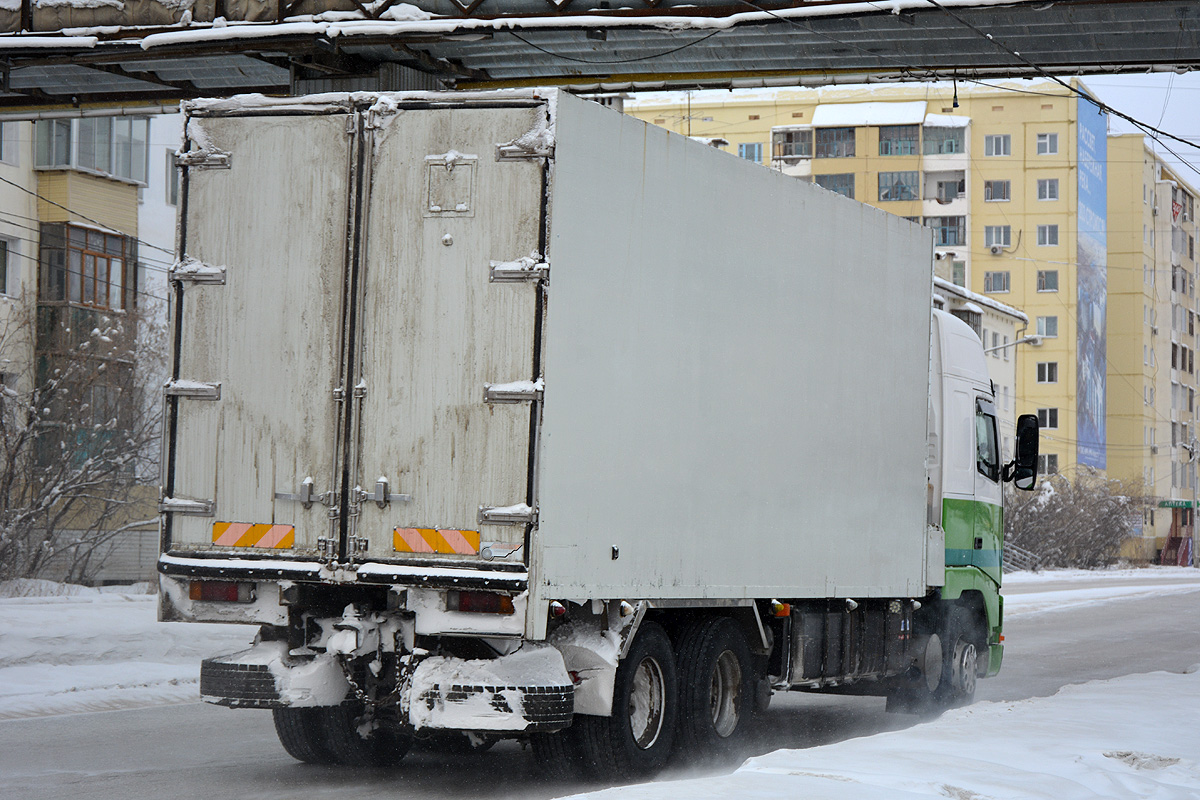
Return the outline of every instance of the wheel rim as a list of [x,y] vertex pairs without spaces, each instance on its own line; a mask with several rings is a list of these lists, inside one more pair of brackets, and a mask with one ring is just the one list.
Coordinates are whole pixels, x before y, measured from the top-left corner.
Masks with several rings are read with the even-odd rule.
[[630,728],[635,744],[642,750],[650,748],[658,738],[662,730],[665,705],[665,681],[660,667],[655,659],[647,657],[640,662],[633,676],[628,712]]
[[738,714],[741,703],[741,694],[742,674],[737,656],[732,651],[726,650],[719,655],[714,668],[710,685],[710,707],[714,728],[717,735],[723,738],[730,736],[737,727],[739,718]]
[[964,643],[961,648],[961,652],[959,660],[959,685],[964,696],[972,696],[976,688],[977,676],[977,653],[974,643]]

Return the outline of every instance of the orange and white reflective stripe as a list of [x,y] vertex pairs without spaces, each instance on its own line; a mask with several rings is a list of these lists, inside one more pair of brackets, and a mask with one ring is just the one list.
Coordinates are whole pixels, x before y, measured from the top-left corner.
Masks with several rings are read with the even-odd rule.
[[456,554],[473,555],[478,554],[480,545],[480,535],[479,531],[403,528],[395,528],[393,537],[394,549],[398,552]]
[[293,548],[295,543],[294,525],[283,525],[219,522],[213,524],[213,543],[221,546],[279,549]]

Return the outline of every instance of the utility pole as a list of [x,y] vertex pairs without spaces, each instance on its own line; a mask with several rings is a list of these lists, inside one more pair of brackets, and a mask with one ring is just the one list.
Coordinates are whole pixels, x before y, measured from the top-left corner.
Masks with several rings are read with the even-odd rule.
[[1191,523],[1191,544],[1189,554],[1191,566],[1196,567],[1200,566],[1200,559],[1197,559],[1197,546],[1200,540],[1197,536],[1196,514],[1197,510],[1198,484],[1196,472],[1197,449],[1200,444],[1193,433],[1188,445],[1189,455],[1188,463],[1191,474],[1192,494]]

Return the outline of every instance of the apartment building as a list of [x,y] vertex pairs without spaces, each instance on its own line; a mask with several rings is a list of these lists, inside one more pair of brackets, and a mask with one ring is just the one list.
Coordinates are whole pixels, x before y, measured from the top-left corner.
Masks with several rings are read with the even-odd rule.
[[1145,510],[1141,538],[1128,544],[1125,552],[1131,556],[1186,564],[1195,554],[1195,512],[1197,492],[1197,369],[1194,356],[1197,347],[1196,260],[1196,190],[1154,152],[1150,141],[1141,133],[1109,137],[1109,216],[1112,221],[1108,248],[1109,339],[1110,475],[1141,477],[1158,507]]
[[[0,137],[0,324],[7,338],[2,344],[2,381],[15,392],[7,395],[4,414],[12,414],[5,468],[20,488],[5,499],[6,507],[24,509],[34,528],[21,534],[54,556],[41,563],[40,576],[57,579],[82,577],[80,553],[90,553],[86,571],[97,580],[147,580],[153,577],[157,477],[128,442],[154,440],[155,412],[146,413],[133,352],[138,338],[142,291],[139,261],[139,211],[148,176],[148,117],[99,115],[77,110],[63,114],[51,112],[34,121],[4,121]],[[36,396],[36,415],[26,416],[23,403]],[[126,557],[132,544],[137,551],[132,562]],[[84,543],[104,541],[99,550]]]
[[32,128],[28,123],[4,122],[0,124],[0,349],[3,353],[3,362],[0,366],[0,385],[14,391],[27,391],[32,384],[33,338],[27,323],[32,316],[36,294],[37,226],[36,177],[34,173],[30,132]]

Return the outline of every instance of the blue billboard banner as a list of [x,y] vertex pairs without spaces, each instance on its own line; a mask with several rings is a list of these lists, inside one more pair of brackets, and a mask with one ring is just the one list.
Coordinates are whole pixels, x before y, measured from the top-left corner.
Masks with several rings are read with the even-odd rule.
[[1100,469],[1106,469],[1106,370],[1107,226],[1107,114],[1086,97],[1080,96],[1077,102],[1078,135],[1077,150],[1078,167],[1077,240],[1077,371],[1076,378],[1078,463]]

